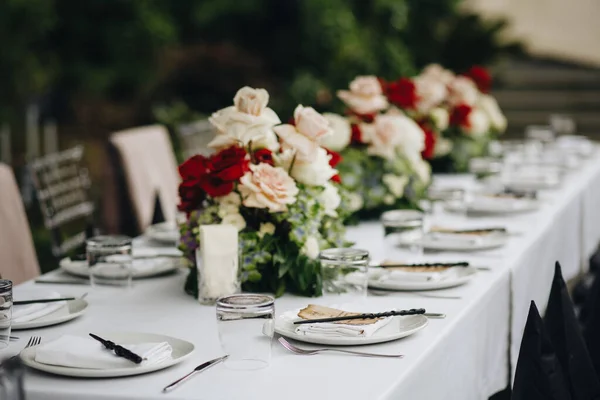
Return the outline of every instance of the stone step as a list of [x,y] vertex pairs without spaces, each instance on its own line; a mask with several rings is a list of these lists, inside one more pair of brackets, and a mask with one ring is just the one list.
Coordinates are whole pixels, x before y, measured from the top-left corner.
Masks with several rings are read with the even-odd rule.
[[596,90],[600,89],[600,71],[592,69],[574,68],[546,66],[534,66],[518,67],[512,66],[502,71],[498,72],[496,87],[503,88],[528,89],[544,89],[551,90],[562,89],[585,90]]
[[543,110],[551,112],[592,111],[594,110],[600,113],[600,90],[579,91],[567,90],[517,90],[501,89],[493,91],[493,95],[498,101],[503,110]]
[[[505,110],[505,114],[508,121],[508,127],[512,130],[523,130],[527,125],[540,124],[548,124],[548,120],[551,113],[547,111],[517,110]],[[579,131],[592,132],[600,132],[600,113],[588,111],[574,111],[568,113],[575,121]]]

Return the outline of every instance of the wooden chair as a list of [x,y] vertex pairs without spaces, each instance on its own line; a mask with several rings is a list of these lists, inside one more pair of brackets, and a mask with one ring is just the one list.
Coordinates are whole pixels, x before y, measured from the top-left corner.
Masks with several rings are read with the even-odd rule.
[[12,280],[14,285],[39,276],[40,270],[25,210],[13,172],[8,166],[0,163],[0,274],[3,278]]
[[52,233],[52,252],[58,259],[74,252],[82,253],[87,238],[94,235],[94,228],[93,215],[95,211],[94,203],[89,199],[89,191],[91,184],[88,171],[82,164],[84,150],[82,146],[77,146],[70,149],[47,155],[32,161],[29,165],[44,221],[45,227]]
[[200,120],[193,122],[179,125],[176,130],[179,138],[184,159],[187,159],[197,154],[207,156],[211,154],[212,150],[208,147],[208,143],[215,137],[215,128],[210,124],[208,120]]
[[[174,221],[178,202],[178,187],[180,180],[175,157],[168,133],[165,127],[158,125],[152,126],[140,127],[113,133],[110,138],[111,145],[116,149],[123,176],[123,180],[128,196],[130,212],[134,217],[136,233],[143,233],[152,222],[157,195],[159,199],[163,213],[166,221]],[[131,230],[121,230],[132,235]],[[121,206],[121,215],[126,213]]]

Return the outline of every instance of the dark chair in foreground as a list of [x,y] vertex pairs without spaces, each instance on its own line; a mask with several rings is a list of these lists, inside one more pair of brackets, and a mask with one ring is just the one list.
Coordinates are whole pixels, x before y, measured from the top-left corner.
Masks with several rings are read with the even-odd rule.
[[5,400],[25,400],[25,397],[23,384],[24,368],[19,358],[17,357],[13,357],[0,362],[0,399]]

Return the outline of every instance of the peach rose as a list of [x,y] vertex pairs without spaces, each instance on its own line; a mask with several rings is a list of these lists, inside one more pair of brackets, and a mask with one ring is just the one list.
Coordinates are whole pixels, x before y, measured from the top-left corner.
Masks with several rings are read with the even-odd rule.
[[360,127],[363,134],[363,139],[367,141],[369,145],[367,149],[368,154],[375,155],[383,158],[390,159],[395,158],[398,150],[408,156],[419,155],[424,147],[424,133],[420,127],[411,119],[403,115],[393,114],[378,115],[373,124],[362,124]]
[[299,133],[294,126],[285,124],[272,128],[280,139],[282,148],[284,150],[291,150],[295,151],[296,159],[300,161],[311,162],[315,160],[317,149],[320,147],[318,143]]
[[438,64],[430,64],[424,68],[420,76],[430,78],[439,82],[445,85],[449,85],[455,76],[452,71],[448,70],[444,68]]
[[378,112],[388,107],[387,98],[383,95],[381,86],[378,80],[375,76],[359,76],[350,83],[350,90],[340,90],[337,94],[340,99],[353,111],[359,114],[370,114]]
[[477,102],[479,95],[479,90],[472,80],[463,76],[458,76],[448,86],[449,91],[448,102],[453,106],[464,104],[472,106]]
[[250,170],[240,180],[240,185],[238,188],[243,198],[243,203],[245,207],[260,208],[266,208],[271,212],[282,212],[287,210],[287,205],[295,203],[297,195],[299,191],[294,181],[285,170],[279,167],[274,167],[266,163],[262,163],[257,165],[251,163]]
[[431,78],[421,76],[414,79],[418,99],[416,107],[419,112],[425,114],[445,100],[447,93],[446,85],[439,81]]
[[330,128],[328,120],[311,107],[303,107],[302,105],[298,105],[294,112],[294,117],[296,129],[299,133],[312,140],[318,142],[323,138],[332,134],[332,129]]

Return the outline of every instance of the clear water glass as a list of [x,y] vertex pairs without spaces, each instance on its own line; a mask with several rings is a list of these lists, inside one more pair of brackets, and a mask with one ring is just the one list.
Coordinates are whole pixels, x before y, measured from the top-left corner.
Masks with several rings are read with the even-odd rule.
[[91,238],[86,241],[86,252],[90,276],[90,280],[92,287],[100,285],[118,286],[128,288],[132,286],[132,277],[133,273],[132,266],[132,238],[125,236],[98,236]]
[[7,347],[10,340],[12,312],[13,301],[12,292],[12,281],[8,280],[0,280],[0,349]]
[[382,213],[381,219],[384,229],[385,254],[388,261],[403,261],[408,257],[407,261],[415,261],[423,256],[423,239],[425,234],[424,213],[413,210],[394,210]]
[[469,172],[475,175],[477,179],[481,179],[499,174],[502,170],[503,164],[501,160],[495,158],[487,157],[479,157],[477,158],[472,158],[469,162]]
[[322,284],[324,297],[336,297],[336,303],[350,302],[360,298],[364,298],[367,294],[368,276],[369,252],[364,250],[349,248],[332,248],[320,251],[319,258],[322,269]]
[[427,191],[427,195],[426,199],[422,201],[421,205],[425,212],[433,216],[439,215],[443,213],[444,203],[450,201],[462,201],[464,198],[465,189],[455,188],[447,188],[431,186]]
[[218,298],[216,306],[217,324],[219,337],[222,349],[229,356],[224,363],[227,368],[239,370],[253,370],[268,367],[270,363],[272,340],[274,333],[274,319],[275,309],[273,297],[259,294],[237,294]]

